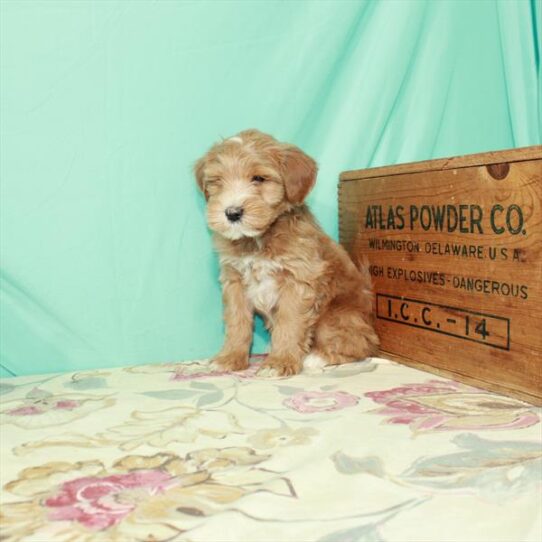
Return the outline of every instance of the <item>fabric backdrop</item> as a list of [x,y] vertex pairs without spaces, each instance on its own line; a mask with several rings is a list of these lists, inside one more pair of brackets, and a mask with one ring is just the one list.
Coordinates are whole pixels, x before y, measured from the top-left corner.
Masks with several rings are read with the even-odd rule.
[[[25,374],[204,357],[219,350],[223,332],[217,264],[203,215],[204,201],[195,188],[190,166],[214,140],[254,126],[300,146],[320,162],[319,181],[309,201],[325,230],[337,236],[337,180],[341,170],[537,144],[541,143],[540,79],[540,5],[535,1],[211,1],[1,1],[1,24],[1,362],[4,374]],[[267,338],[259,325],[256,331],[255,351],[264,350]]]

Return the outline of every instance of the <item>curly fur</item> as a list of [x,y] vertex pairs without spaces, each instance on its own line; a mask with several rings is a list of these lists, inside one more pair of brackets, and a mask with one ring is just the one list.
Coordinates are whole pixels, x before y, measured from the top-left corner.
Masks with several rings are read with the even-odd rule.
[[[207,201],[207,219],[220,257],[226,334],[224,346],[213,362],[228,370],[241,370],[248,367],[253,328],[254,313],[261,314],[271,332],[271,352],[264,364],[263,372],[278,376],[296,374],[302,369],[304,358],[311,367],[327,364],[340,364],[362,359],[375,353],[378,348],[378,340],[373,327],[370,277],[365,267],[356,268],[343,248],[328,237],[319,226],[303,201],[315,183],[317,171],[316,162],[297,147],[279,142],[272,137],[255,130],[248,130],[216,144],[195,165],[196,180]],[[241,219],[235,222],[227,220],[225,209],[233,207],[244,210]]]

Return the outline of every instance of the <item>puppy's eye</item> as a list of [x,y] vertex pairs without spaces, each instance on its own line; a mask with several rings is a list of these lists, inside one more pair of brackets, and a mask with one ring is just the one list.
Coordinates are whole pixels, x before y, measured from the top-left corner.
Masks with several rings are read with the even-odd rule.
[[265,180],[266,179],[262,176],[256,175],[252,177],[252,181],[256,183],[263,183]]
[[208,179],[205,184],[205,188],[206,190],[210,195],[216,193],[220,190],[220,180],[218,179]]

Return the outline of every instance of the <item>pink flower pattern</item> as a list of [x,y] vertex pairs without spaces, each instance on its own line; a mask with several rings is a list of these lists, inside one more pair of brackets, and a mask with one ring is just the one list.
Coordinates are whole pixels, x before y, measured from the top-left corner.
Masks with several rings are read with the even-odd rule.
[[35,406],[26,405],[7,411],[7,414],[11,416],[28,416],[40,414],[44,412]]
[[11,416],[28,416],[39,415],[51,410],[73,410],[80,406],[80,402],[73,400],[62,400],[54,402],[40,400],[42,401],[36,401],[35,404],[27,404],[7,411],[7,414]]
[[173,372],[171,379],[173,381],[177,381],[200,380],[204,378],[217,377],[228,375],[227,371],[199,371],[190,373],[186,372]]
[[234,372],[215,370],[210,370],[205,365],[197,364],[179,364],[171,376],[170,380],[175,381],[180,381],[199,380],[207,378],[213,378],[227,376],[242,379],[250,379],[255,377],[261,363],[265,358],[267,354],[256,354],[251,356],[250,365],[246,370]]
[[58,409],[67,410],[73,410],[73,409],[78,407],[79,405],[80,404],[76,401],[72,400],[60,400],[62,401],[58,401],[55,405],[54,408]]
[[83,477],[63,483],[58,493],[45,500],[44,504],[49,510],[49,520],[61,520],[76,521],[90,529],[96,531],[108,528],[118,523],[136,508],[137,499],[130,499],[130,493],[141,492],[148,495],[152,495],[163,492],[172,485],[172,477],[168,474],[159,470],[148,470],[101,477]]
[[283,401],[284,405],[301,413],[310,413],[330,411],[334,411],[349,407],[355,406],[359,400],[357,396],[341,391],[332,392],[318,391],[300,392],[294,394]]
[[453,381],[431,380],[422,384],[409,384],[387,390],[370,392],[364,395],[384,406],[376,410],[376,413],[387,417],[386,423],[390,424],[409,425],[414,432],[461,430],[470,429],[503,429],[527,427],[539,422],[539,416],[522,403]]

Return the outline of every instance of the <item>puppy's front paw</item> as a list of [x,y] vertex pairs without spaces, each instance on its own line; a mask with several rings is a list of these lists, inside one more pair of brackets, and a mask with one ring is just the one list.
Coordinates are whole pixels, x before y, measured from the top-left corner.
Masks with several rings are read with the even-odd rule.
[[211,366],[223,371],[239,371],[247,369],[249,366],[249,358],[248,354],[232,352],[228,353],[221,353],[219,354],[211,360]]
[[276,378],[280,376],[277,370],[273,367],[266,365],[261,366],[256,373],[257,377],[270,378]]
[[301,361],[288,357],[276,356],[270,355],[262,365],[262,367],[257,371],[257,376],[266,377],[278,377],[291,376],[297,374],[301,371],[302,365]]

